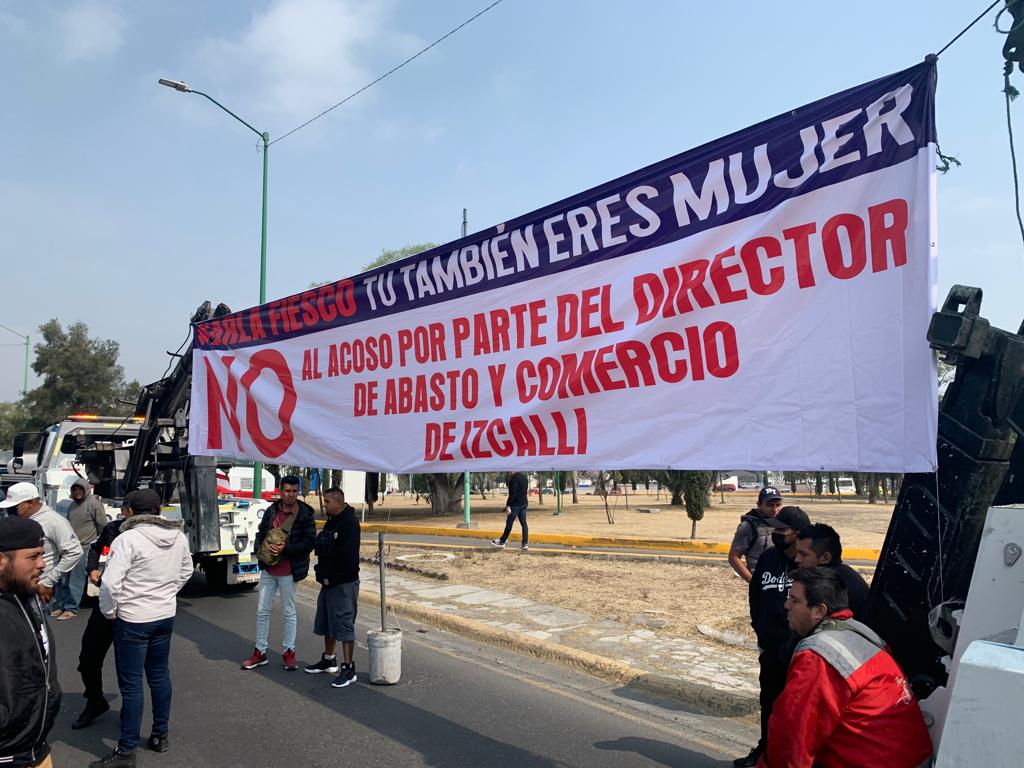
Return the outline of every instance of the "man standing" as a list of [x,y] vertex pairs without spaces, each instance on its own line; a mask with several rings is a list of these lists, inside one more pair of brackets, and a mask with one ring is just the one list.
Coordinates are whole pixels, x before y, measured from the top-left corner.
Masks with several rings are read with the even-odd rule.
[[761,719],[761,732],[759,741],[747,756],[734,761],[735,768],[749,768],[757,764],[758,760],[765,751],[768,737],[768,723],[774,703],[784,687],[788,662],[787,644],[791,636],[786,619],[785,604],[791,582],[790,572],[796,568],[794,559],[798,531],[809,525],[808,516],[798,506],[788,506],[782,508],[775,517],[766,518],[772,530],[771,539],[773,545],[761,554],[749,585],[749,596],[751,623],[757,637],[759,652],[759,672]]
[[799,531],[794,559],[798,569],[803,570],[814,567],[825,567],[835,572],[841,579],[847,592],[848,604],[854,618],[863,623],[870,624],[869,613],[869,587],[862,576],[842,561],[842,546],[840,536],[836,530],[825,524],[818,523],[809,526]]
[[[298,670],[295,649],[296,635],[295,584],[308,576],[310,554],[316,542],[315,516],[312,507],[298,500],[300,485],[299,477],[287,476],[280,481],[281,498],[264,511],[255,539],[255,547],[258,553],[261,567],[258,596],[256,639],[254,653],[241,664],[242,669],[251,669],[268,663],[267,654],[269,629],[274,597],[279,591],[284,628],[283,664],[286,671]],[[270,533],[277,528],[277,534]]]
[[39,581],[45,567],[43,548],[43,529],[38,522],[15,516],[0,518],[0,766],[51,768],[50,745],[45,741],[60,707],[61,693],[57,679],[53,640],[37,598]]
[[315,551],[316,555],[315,577],[321,588],[318,597],[313,633],[324,637],[324,652],[320,661],[304,668],[308,674],[339,672],[335,645],[341,641],[343,659],[338,676],[331,686],[338,688],[346,687],[357,679],[353,657],[359,580],[360,525],[353,508],[346,504],[343,490],[331,487],[324,495],[324,507],[328,520],[316,539]]
[[[77,478],[72,484],[71,491],[72,502],[68,510],[67,519],[85,551],[97,539],[107,522],[106,510],[102,502],[92,494],[89,483],[84,478]],[[82,557],[73,570],[62,577],[58,593],[57,608],[51,615],[57,620],[68,620],[76,616],[85,589],[87,574],[87,557]]]
[[0,508],[6,508],[8,512],[37,522],[43,528],[44,540],[43,547],[45,566],[43,573],[38,582],[38,594],[44,609],[48,613],[57,587],[62,577],[72,571],[82,557],[82,547],[69,522],[61,515],[43,503],[35,486],[27,481],[13,484],[8,490],[7,496],[0,504]]
[[156,752],[167,752],[172,689],[169,667],[170,646],[176,612],[176,594],[193,574],[194,567],[181,522],[160,517],[161,499],[154,490],[144,489],[133,492],[131,503],[135,514],[121,524],[121,534],[113,541],[100,586],[100,608],[104,616],[114,621],[113,633],[116,671],[122,700],[119,743],[109,755],[90,764],[90,768],[135,768],[144,705],[143,673],[148,683],[152,702],[153,724],[147,747]]
[[782,505],[781,495],[775,487],[768,486],[761,489],[758,496],[757,506],[742,516],[731,545],[728,560],[733,568],[748,584],[761,554],[771,545],[771,526],[766,522],[778,513]]
[[796,572],[786,605],[789,626],[799,641],[790,666],[784,690],[777,701],[769,725],[768,751],[759,764],[764,768],[864,768],[917,768],[931,757],[932,746],[920,707],[911,693],[902,670],[888,652],[882,639],[865,625],[852,619],[842,581],[834,570],[816,567]]
[[[82,635],[78,669],[82,678],[86,705],[72,725],[72,729],[81,729],[87,727],[97,718],[110,709],[102,685],[102,671],[105,658],[113,642],[113,632],[114,622],[103,615],[97,601],[90,614],[87,625]],[[92,543],[87,553],[87,570],[89,582],[99,587],[101,581],[100,558],[121,532],[122,524],[134,514],[132,504],[136,492],[130,492],[124,499],[121,518],[112,521],[105,526],[96,541]]]
[[504,532],[500,538],[491,540],[492,545],[503,549],[516,519],[518,519],[522,530],[522,540],[521,547],[522,551],[528,551],[528,528],[526,514],[528,506],[528,488],[529,482],[525,473],[521,472],[510,473],[508,480],[508,495],[504,510],[507,516]]

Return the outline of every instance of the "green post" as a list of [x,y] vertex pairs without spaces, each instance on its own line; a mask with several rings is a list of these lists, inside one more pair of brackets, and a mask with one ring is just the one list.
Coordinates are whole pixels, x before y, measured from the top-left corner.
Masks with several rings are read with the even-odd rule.
[[556,510],[553,514],[557,516],[561,514],[562,493],[561,488],[559,471],[555,471],[555,483],[556,505]]
[[464,474],[464,516],[463,527],[467,528],[471,528],[471,479],[470,472],[466,471]]
[[26,335],[25,340],[25,362],[24,371],[23,396],[27,396],[28,392],[27,383],[28,385],[29,357],[29,335]]
[[[263,146],[262,210],[261,233],[261,250],[259,288],[259,305],[265,304],[266,299],[266,249],[267,215],[268,163],[269,133],[264,131],[261,135]],[[263,466],[261,462],[255,462],[254,466],[253,483],[253,500],[262,499],[262,472]]]

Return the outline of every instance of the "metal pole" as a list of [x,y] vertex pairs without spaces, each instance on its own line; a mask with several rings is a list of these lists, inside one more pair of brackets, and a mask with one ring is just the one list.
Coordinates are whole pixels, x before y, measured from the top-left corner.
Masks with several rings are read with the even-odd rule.
[[386,600],[385,577],[384,542],[384,532],[378,532],[378,548],[380,591],[381,631],[387,630],[386,621]]
[[24,371],[23,396],[27,396],[28,392],[28,387],[27,389],[28,382],[29,360],[29,336],[26,334],[25,341],[25,362]]
[[471,527],[471,501],[470,497],[471,493],[471,481],[470,472],[466,471],[464,475],[464,527],[468,529]]
[[723,505],[725,501],[724,496],[723,479],[723,475],[721,471],[719,473],[720,500]]
[[555,515],[561,515],[562,497],[562,493],[560,479],[560,473],[555,470],[555,482],[556,504],[556,508]]
[[[262,207],[261,224],[261,248],[259,286],[259,305],[265,304],[266,299],[266,269],[267,259],[266,254],[268,167],[269,133],[264,131],[261,135],[263,147]],[[254,466],[253,483],[253,500],[262,499],[262,472],[263,466],[261,462],[256,462]]]

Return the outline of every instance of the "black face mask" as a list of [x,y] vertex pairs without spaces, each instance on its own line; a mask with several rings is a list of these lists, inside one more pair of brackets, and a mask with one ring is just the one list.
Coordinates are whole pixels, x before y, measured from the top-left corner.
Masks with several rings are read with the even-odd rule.
[[773,545],[781,550],[786,549],[789,545],[786,539],[786,534],[778,533],[772,533],[771,538]]

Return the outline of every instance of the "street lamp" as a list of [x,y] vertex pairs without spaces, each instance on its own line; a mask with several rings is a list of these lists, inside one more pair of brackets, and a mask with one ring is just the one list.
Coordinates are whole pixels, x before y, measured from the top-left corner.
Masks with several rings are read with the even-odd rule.
[[[162,85],[183,93],[192,93],[202,96],[258,135],[262,142],[263,154],[261,240],[260,276],[259,283],[259,305],[266,302],[266,249],[268,153],[270,137],[268,132],[261,132],[213,98],[207,94],[193,89],[185,82],[161,78],[157,81]],[[253,466],[253,500],[262,498],[262,463],[256,462]]]
[[29,335],[23,335],[4,325],[0,325],[0,327],[21,338],[24,339],[25,352],[24,375],[24,381],[23,385],[22,396],[27,396],[28,392],[28,388],[29,350],[30,339]]

